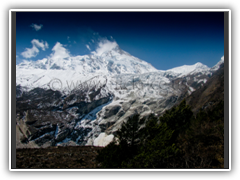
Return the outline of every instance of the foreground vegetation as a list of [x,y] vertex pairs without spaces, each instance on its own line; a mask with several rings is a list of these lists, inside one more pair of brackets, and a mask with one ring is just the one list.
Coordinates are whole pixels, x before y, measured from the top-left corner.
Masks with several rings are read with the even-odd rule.
[[132,116],[127,122],[123,124],[121,129],[117,133],[117,138],[111,143],[99,152],[96,159],[100,164],[102,168],[224,168],[224,101],[220,102],[207,112],[201,111],[195,116],[193,114],[190,107],[186,103],[184,100],[179,105],[164,113],[164,115],[160,117],[156,117],[152,115],[146,119],[140,119],[138,115]]

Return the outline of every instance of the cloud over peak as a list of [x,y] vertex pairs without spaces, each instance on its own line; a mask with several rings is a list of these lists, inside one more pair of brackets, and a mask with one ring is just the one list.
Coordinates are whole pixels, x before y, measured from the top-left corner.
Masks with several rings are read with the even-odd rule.
[[107,40],[104,40],[100,41],[96,50],[95,54],[99,56],[100,56],[105,52],[106,52],[110,51],[118,46],[119,45],[115,42],[117,41],[112,41],[114,42]]
[[41,28],[44,26],[41,24],[39,25],[35,24],[31,24],[31,26],[34,30],[38,31],[42,29]]
[[52,51],[55,51],[51,54],[51,58],[55,60],[62,59],[70,57],[70,53],[66,48],[65,49],[61,43],[57,42],[53,48],[52,47]]

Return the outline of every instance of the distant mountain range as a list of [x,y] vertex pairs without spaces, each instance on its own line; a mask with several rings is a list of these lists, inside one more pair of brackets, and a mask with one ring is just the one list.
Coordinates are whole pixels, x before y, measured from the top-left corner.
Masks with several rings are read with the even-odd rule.
[[199,62],[193,65],[185,65],[164,71],[155,69],[152,65],[131,55],[123,50],[115,42],[109,47],[85,56],[62,56],[52,55],[39,61],[24,61],[16,66],[16,89],[17,117],[16,122],[17,142],[17,148],[30,147],[40,147],[74,145],[85,145],[106,146],[113,138],[116,132],[121,126],[121,124],[134,114],[138,113],[142,118],[151,114],[160,115],[172,107],[184,98],[187,98],[187,102],[194,106],[196,111],[214,102],[210,97],[214,96],[215,89],[218,89],[217,97],[221,96],[221,88],[222,84],[217,80],[223,70],[224,62],[224,57],[214,66],[210,68]]

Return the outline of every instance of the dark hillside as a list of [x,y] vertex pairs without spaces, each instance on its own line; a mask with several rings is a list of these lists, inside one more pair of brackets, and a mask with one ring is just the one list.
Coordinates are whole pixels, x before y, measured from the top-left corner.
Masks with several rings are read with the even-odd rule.
[[192,111],[195,113],[199,111],[201,109],[212,109],[210,108],[219,102],[224,100],[224,64],[222,64],[219,70],[218,70],[213,74],[211,78],[208,79],[208,80],[204,86],[197,90],[193,92],[190,96],[186,97],[186,103],[192,107]]
[[[119,130],[117,134],[123,134],[120,132],[129,132],[133,131],[138,137],[138,143],[133,148],[130,141],[124,141],[124,139],[134,138],[129,133],[125,133],[125,138],[118,137],[119,141],[116,143],[111,143],[102,150],[97,157],[97,161],[100,163],[102,168],[176,168],[224,168],[224,64],[222,64],[220,69],[213,74],[211,78],[208,79],[207,83],[195,91],[189,96],[169,110],[160,116],[151,116],[147,119],[145,121],[146,126],[139,131],[132,128],[125,128],[130,126],[124,126]],[[141,121],[140,119],[136,119],[135,122]],[[130,118],[127,124],[131,122]],[[122,154],[119,152],[126,152]]]

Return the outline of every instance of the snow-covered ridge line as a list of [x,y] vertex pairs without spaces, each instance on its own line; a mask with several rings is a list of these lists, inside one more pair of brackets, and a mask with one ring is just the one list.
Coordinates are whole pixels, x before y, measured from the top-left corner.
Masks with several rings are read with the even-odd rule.
[[197,64],[191,65],[185,65],[178,67],[173,68],[166,71],[167,72],[171,72],[176,73],[179,77],[186,76],[188,74],[198,72],[207,71],[211,69],[207,66],[199,62],[195,63]]
[[58,42],[53,49],[53,53],[49,57],[36,61],[24,61],[16,66],[16,84],[21,86],[28,90],[38,87],[46,89],[60,90],[61,92],[68,93],[72,90],[88,81],[92,78],[99,76],[98,81],[108,80],[109,81],[116,81],[116,76],[125,77],[134,75],[142,77],[152,75],[158,76],[162,79],[168,79],[168,77],[177,78],[186,76],[189,74],[199,73],[209,75],[213,71],[217,70],[224,59],[223,57],[212,69],[199,62],[193,65],[185,65],[164,71],[155,69],[152,65],[133,56],[121,49],[116,42],[111,42],[107,41],[99,45],[99,48],[88,55],[80,56],[71,56],[67,50]]
[[[74,70],[81,74],[98,73],[107,74],[114,75],[112,74],[135,73],[141,73],[148,72],[157,71],[152,65],[135,57],[124,51],[116,44],[113,46],[106,42],[107,43],[100,48],[90,54],[81,56],[80,55],[76,56],[71,56],[64,47],[58,44],[54,45],[59,47],[53,48],[53,53],[48,57],[41,60],[35,61],[24,61],[17,65],[17,71],[21,69],[32,69],[32,70],[36,69],[51,70],[51,69],[58,70]],[[64,50],[60,51],[62,52],[57,51],[59,48]]]
[[223,65],[224,61],[224,56],[222,56],[221,59],[216,65],[211,68],[211,70],[215,71],[218,70],[222,63]]

